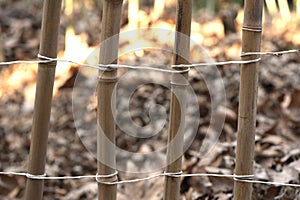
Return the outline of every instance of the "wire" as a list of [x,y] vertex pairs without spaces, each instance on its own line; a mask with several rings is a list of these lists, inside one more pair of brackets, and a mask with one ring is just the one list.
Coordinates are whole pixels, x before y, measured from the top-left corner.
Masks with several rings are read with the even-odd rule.
[[[46,174],[38,175],[33,175],[28,173],[14,172],[0,172],[0,175],[4,175],[23,176],[29,179],[46,180],[57,180],[76,179],[91,178],[95,178],[98,183],[103,184],[112,185],[129,183],[133,183],[142,181],[146,181],[152,179],[163,176],[167,176],[176,178],[185,177],[224,177],[231,178],[235,181],[250,183],[264,184],[269,185],[283,186],[296,187],[300,187],[300,184],[294,184],[277,182],[273,182],[254,180],[253,181],[254,175],[240,175],[208,174],[204,173],[186,174],[182,174],[182,172],[166,172],[149,176],[143,178],[139,178],[127,180],[123,180],[110,182],[101,181],[100,179],[110,178],[118,175],[118,171],[115,171],[114,173],[106,175],[98,175],[68,176],[46,176]],[[188,72],[192,68],[215,65],[220,66],[234,64],[247,64],[259,62],[261,61],[261,58],[253,59],[251,60],[215,62],[211,63],[206,63],[186,64],[174,65],[170,66],[174,69],[179,68],[187,68],[183,70],[172,70],[159,68],[140,66],[134,66],[118,64],[107,64],[109,65],[100,64],[96,66],[94,65],[85,64],[70,60],[63,59],[57,58],[52,58],[42,55],[38,54],[38,58],[41,60],[32,61],[20,60],[4,62],[0,62],[0,66],[10,65],[15,64],[36,64],[40,63],[63,62],[67,62],[79,65],[85,67],[102,70],[106,70],[122,68],[133,69],[151,70],[170,73],[181,73]],[[296,49],[294,50],[290,50],[274,52],[242,52],[241,57],[253,55],[268,56],[280,56],[284,54],[299,53],[300,49]]]
[[[3,66],[15,64],[36,64],[41,63],[62,62],[66,62],[78,65],[85,67],[101,70],[106,70],[122,68],[133,69],[150,70],[163,72],[168,73],[183,73],[187,72],[192,68],[208,66],[219,66],[235,64],[247,64],[259,62],[261,61],[261,58],[253,59],[249,60],[233,61],[226,61],[207,63],[184,64],[175,65],[171,65],[171,66],[173,70],[152,67],[142,66],[135,66],[120,64],[105,64],[93,65],[81,63],[71,60],[64,59],[58,58],[51,58],[40,54],[39,53],[37,57],[41,60],[32,61],[22,60],[11,61],[5,62],[0,62],[0,66]],[[273,52],[242,52],[240,56],[242,57],[246,56],[255,55],[267,56],[265,55],[272,56],[280,56],[284,54],[299,53],[300,49],[292,49],[294,50],[289,50]],[[179,68],[183,68],[183,67],[187,69],[181,70],[175,70],[173,69]]]
[[166,172],[153,175],[141,178],[137,178],[133,179],[116,181],[110,182],[100,181],[99,178],[110,178],[117,175],[118,173],[116,170],[114,173],[106,175],[93,175],[71,176],[46,176],[46,174],[40,175],[32,175],[27,173],[13,172],[0,172],[0,175],[9,175],[22,176],[26,177],[30,179],[45,180],[57,180],[76,179],[95,178],[98,183],[109,185],[115,185],[120,184],[133,183],[150,180],[156,178],[161,177],[168,176],[176,178],[185,177],[220,177],[231,178],[235,181],[250,183],[255,183],[260,184],[280,186],[296,187],[300,187],[300,184],[285,183],[277,182],[271,182],[265,181],[253,180],[254,176],[255,175],[238,175],[234,174],[232,175],[218,174],[202,173],[186,174],[182,174],[182,170],[181,172],[168,173]]
[[271,55],[276,56],[280,56],[284,54],[299,53],[300,51],[300,49],[296,49],[292,50],[281,51],[275,52],[245,52],[247,53],[243,52],[242,52],[240,56],[243,57],[243,56],[254,55],[266,55],[273,56]]

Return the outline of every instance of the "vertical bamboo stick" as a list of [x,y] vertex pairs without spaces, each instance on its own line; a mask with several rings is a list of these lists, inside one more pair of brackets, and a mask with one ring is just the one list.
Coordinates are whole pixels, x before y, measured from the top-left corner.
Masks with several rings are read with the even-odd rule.
[[[28,173],[34,175],[43,175],[45,171],[45,166],[49,124],[53,89],[55,74],[56,61],[49,63],[40,63],[38,67],[38,71],[35,101],[33,123],[31,137],[31,141],[28,168]],[[42,55],[55,58],[57,55],[57,45],[59,24],[60,20],[61,0],[44,0],[43,13],[40,48],[39,53]],[[38,180],[28,179],[26,185],[25,200],[41,200],[43,193],[43,180]]]
[[[98,98],[97,109],[97,115],[99,127],[97,139],[98,145],[97,149],[98,153],[98,169],[97,171],[99,175],[109,175],[114,173],[116,169],[115,151],[114,147],[115,141],[115,122],[113,116],[113,110],[111,107],[115,101],[115,96],[112,96],[113,90],[117,80],[117,70],[112,69],[103,72],[99,80],[97,91]],[[100,54],[99,63],[104,64],[117,63],[119,36],[111,36],[118,34],[120,30],[121,13],[123,0],[104,0],[103,3],[102,29],[101,36]],[[106,185],[99,182],[98,185],[98,200],[116,200],[116,195],[117,185]],[[101,181],[111,182],[118,180],[116,175],[109,178],[100,178]],[[108,42],[104,40],[111,38]],[[107,138],[110,143],[107,143]]]
[[153,10],[151,14],[151,20],[154,21],[158,20],[162,15],[165,7],[165,0],[155,0],[154,2],[154,6]]
[[[255,138],[256,116],[257,90],[258,86],[258,71],[259,63],[252,63],[250,64],[242,64],[241,69],[239,104],[238,131],[237,141],[236,160],[235,174],[240,175],[249,175],[253,174],[253,166],[254,152]],[[244,23],[242,41],[242,52],[259,52],[260,50],[262,19],[262,12],[263,0],[245,0],[244,17]],[[250,183],[235,181],[234,188],[234,200],[250,200],[252,196],[252,183]],[[254,59],[259,56],[245,56],[241,58],[244,60]]]
[[[184,127],[185,121],[185,104],[184,99],[186,98],[184,95],[185,91],[185,87],[178,82],[179,80],[174,75],[172,78],[172,90],[170,110],[170,118],[168,138],[167,159],[168,166],[166,168],[165,173],[175,173],[181,171],[181,167],[183,148]],[[176,31],[175,44],[174,64],[186,64],[188,63],[190,48],[190,41],[189,41],[191,26],[192,0],[178,0],[177,3]],[[176,177],[166,176],[165,181],[164,200],[175,200],[179,199],[180,195],[180,178]],[[188,73],[183,71],[182,76],[188,79]],[[182,68],[177,70],[183,70],[187,68]],[[181,37],[183,33],[186,37]],[[174,96],[176,92],[177,96]]]
[[282,20],[286,23],[289,21],[290,21],[291,17],[290,9],[289,8],[288,1],[286,0],[279,0],[278,3],[279,10],[281,15]]
[[300,18],[300,0],[296,0],[295,5],[296,3],[296,12],[297,18]]
[[139,8],[139,0],[129,0],[128,3],[128,25],[129,29],[134,30],[132,29],[137,29],[138,27]]
[[217,5],[217,1],[215,0],[209,0],[211,1],[207,1],[206,4],[207,9],[209,12],[209,13],[213,15],[215,13]]
[[273,18],[274,16],[278,15],[278,11],[277,7],[276,2],[275,0],[266,0],[265,3],[266,1],[266,6],[269,13]]
[[3,62],[4,61],[3,46],[2,34],[1,27],[0,28],[0,62]]

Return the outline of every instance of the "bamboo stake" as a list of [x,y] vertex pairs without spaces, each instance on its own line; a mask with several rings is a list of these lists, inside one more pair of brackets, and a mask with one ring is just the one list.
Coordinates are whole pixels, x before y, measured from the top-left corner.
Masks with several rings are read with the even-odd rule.
[[295,5],[296,3],[296,12],[297,18],[300,18],[300,0],[296,0]]
[[[35,101],[33,121],[33,125],[32,129],[30,151],[28,167],[28,173],[34,175],[43,175],[45,171],[45,166],[47,145],[52,98],[53,88],[55,73],[56,62],[52,62],[50,63],[40,63],[38,67],[38,73],[37,80]],[[40,48],[39,53],[48,57],[57,57],[57,43],[60,18],[61,4],[61,0],[45,0],[43,7],[43,15]],[[38,200],[42,199],[43,193],[43,180],[38,180],[28,179],[26,185],[25,200]]]
[[[177,85],[179,81],[177,77],[173,75],[172,80],[172,90],[170,110],[170,117],[168,138],[167,159],[168,166],[166,168],[166,173],[175,173],[181,171],[181,167],[183,148],[184,129],[185,119],[185,106],[186,106],[184,101],[185,97],[185,87],[181,85]],[[192,0],[177,0],[177,6],[176,29],[175,45],[174,64],[186,64],[188,63],[190,48],[190,41],[189,41],[191,26]],[[165,181],[164,200],[178,200],[180,196],[180,178],[176,177],[166,176]],[[186,80],[188,77],[188,72],[185,72],[181,74]],[[177,70],[183,70],[187,68],[182,68]],[[181,34],[186,35],[183,38]]]
[[[111,107],[115,101],[115,96],[112,96],[113,90],[117,80],[117,69],[111,69],[111,70],[103,72],[98,83],[97,93],[98,97],[97,109],[97,113],[98,125],[99,123],[97,141],[98,145],[97,149],[98,159],[98,174],[103,175],[109,175],[115,173],[116,168],[115,151],[114,145],[115,143],[115,122],[113,116],[114,111]],[[117,63],[119,37],[112,37],[120,32],[120,25],[122,6],[123,0],[103,0],[103,10],[102,25],[100,53],[99,63],[102,64]],[[98,185],[98,200],[115,200],[116,198],[117,185],[106,185],[99,182]],[[111,182],[118,180],[116,175],[109,178],[100,178],[101,181]],[[109,38],[110,38],[109,43],[104,41]],[[106,140],[110,141],[111,145]]]
[[[235,174],[240,175],[252,175],[253,173],[254,152],[255,138],[257,93],[258,83],[258,71],[259,63],[252,63],[250,64],[243,64],[241,67],[239,106],[238,131],[237,141],[236,160]],[[262,12],[263,0],[245,0],[244,17],[244,26],[242,40],[242,52],[259,52],[260,50],[262,19]],[[250,183],[235,181],[234,186],[234,200],[250,200],[252,196],[252,183]],[[252,56],[245,56],[241,58],[246,60],[258,58],[258,56]]]
[[206,4],[207,9],[212,16],[215,12],[217,4],[216,0],[209,0],[211,1],[207,1]]
[[139,8],[139,0],[129,0],[128,3],[128,25],[129,29],[134,30],[132,29],[137,29],[138,27]]
[[1,27],[0,28],[0,62],[3,62],[4,61],[3,46],[2,34]]
[[151,14],[151,19],[152,21],[156,21],[162,16],[165,6],[165,0],[155,0],[154,2],[154,6],[153,10]]
[[68,21],[68,26],[73,26],[73,13],[74,7],[73,0],[65,0],[65,13],[67,17]]
[[279,0],[278,3],[279,9],[281,16],[282,19],[286,24],[289,20],[290,22],[291,16],[291,15],[289,7],[287,0]]
[[272,17],[276,16],[278,13],[277,4],[276,6],[276,1],[274,0],[266,0],[265,3],[266,1],[266,6],[269,13]]

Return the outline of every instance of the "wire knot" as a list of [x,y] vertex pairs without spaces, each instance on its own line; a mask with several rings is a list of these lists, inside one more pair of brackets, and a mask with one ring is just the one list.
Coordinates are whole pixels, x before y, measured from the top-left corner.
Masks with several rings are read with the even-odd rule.
[[96,178],[96,182],[99,183],[109,185],[115,184],[114,182],[102,181],[101,178],[104,179],[112,178],[118,175],[118,171],[116,170],[115,172],[110,174],[104,175],[100,175],[97,173],[95,177]]
[[254,175],[253,174],[251,175],[238,175],[234,174],[233,176],[233,180],[236,181],[245,182],[250,181],[254,179]]
[[26,173],[26,178],[36,180],[41,180],[45,179],[46,175],[46,173],[39,175],[35,175],[28,173]]
[[183,172],[184,171],[180,171],[178,172],[166,172],[162,173],[164,174],[164,176],[177,178],[181,176]]
[[260,27],[256,27],[244,26],[243,25],[242,30],[246,31],[255,32],[262,32],[262,28]]
[[99,70],[106,71],[113,71],[115,69],[119,68],[118,65],[119,64],[98,64]]

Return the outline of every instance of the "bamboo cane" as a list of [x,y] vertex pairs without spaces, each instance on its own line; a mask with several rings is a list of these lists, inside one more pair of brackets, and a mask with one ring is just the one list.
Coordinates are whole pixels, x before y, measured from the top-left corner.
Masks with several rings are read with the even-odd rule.
[[277,4],[276,6],[276,1],[274,0],[266,0],[268,1],[264,1],[266,2],[266,6],[269,13],[272,17],[276,16],[278,13]]
[[[97,116],[99,127],[97,139],[98,144],[97,148],[98,160],[98,174],[103,175],[109,175],[114,174],[116,169],[115,150],[113,145],[115,144],[115,122],[113,116],[113,110],[111,107],[115,101],[115,96],[112,96],[114,87],[117,81],[117,70],[111,68],[111,70],[103,72],[99,80],[97,91],[98,99],[97,108]],[[102,25],[101,40],[99,64],[104,64],[117,63],[118,51],[118,36],[111,39],[107,43],[105,40],[119,33],[120,29],[121,12],[123,0],[103,0],[103,10]],[[117,187],[116,185],[107,185],[100,182],[98,184],[98,200],[115,200]],[[101,178],[100,181],[110,182],[118,180],[116,175],[109,178]],[[112,145],[107,144],[107,139],[109,140]]]
[[132,29],[137,29],[138,27],[139,8],[139,0],[129,0],[128,3],[128,25],[129,29],[134,30]]
[[[235,174],[240,175],[252,175],[253,173],[254,152],[255,138],[257,93],[258,83],[258,71],[259,63],[252,63],[250,64],[243,64],[241,68],[239,104],[238,131],[237,141],[236,160]],[[263,0],[245,0],[244,17],[244,24],[242,40],[242,52],[259,52],[260,50],[262,19],[262,12]],[[237,180],[234,184],[234,200],[250,200],[252,196],[252,183],[241,182]],[[254,59],[259,56],[246,56],[241,58],[244,60]]]
[[153,12],[151,14],[151,20],[153,21],[157,21],[159,18],[160,17],[162,16],[165,6],[165,0],[156,0],[154,1],[154,5]]
[[217,1],[215,0],[209,0],[211,1],[207,1],[206,4],[207,9],[209,12],[209,13],[213,15],[215,12],[217,5]]
[[1,27],[0,28],[0,62],[3,62],[4,61],[3,46],[2,34]]
[[282,19],[286,24],[289,20],[290,22],[291,16],[290,10],[289,8],[288,1],[286,0],[279,0],[278,3],[279,9],[281,16]]
[[296,3],[296,15],[299,20],[300,16],[300,0],[296,0],[295,5]]
[[[183,148],[183,142],[185,118],[185,104],[184,100],[186,97],[184,96],[185,92],[185,87],[181,85],[177,85],[179,80],[174,75],[172,78],[172,90],[170,110],[170,117],[168,138],[167,159],[168,164],[165,171],[167,173],[176,173],[181,171],[181,167]],[[189,59],[190,43],[189,39],[191,26],[192,0],[178,0],[177,3],[176,31],[175,44],[174,64],[187,64]],[[180,195],[180,178],[176,177],[166,176],[165,181],[164,200],[175,200],[179,199]],[[188,72],[183,72],[182,75],[186,80],[188,76]],[[183,70],[187,68],[182,68],[177,70]],[[181,34],[186,35],[183,38]]]
[[[45,166],[49,124],[53,89],[55,74],[56,61],[49,63],[40,63],[38,67],[38,73],[37,80],[35,101],[32,132],[31,135],[31,141],[28,168],[28,173],[34,175],[43,175],[45,171]],[[46,56],[55,58],[57,55],[57,45],[59,24],[60,20],[61,0],[44,0],[43,13],[40,48],[39,53]],[[38,200],[42,199],[43,193],[43,180],[38,180],[28,179],[26,185],[25,200]]]

